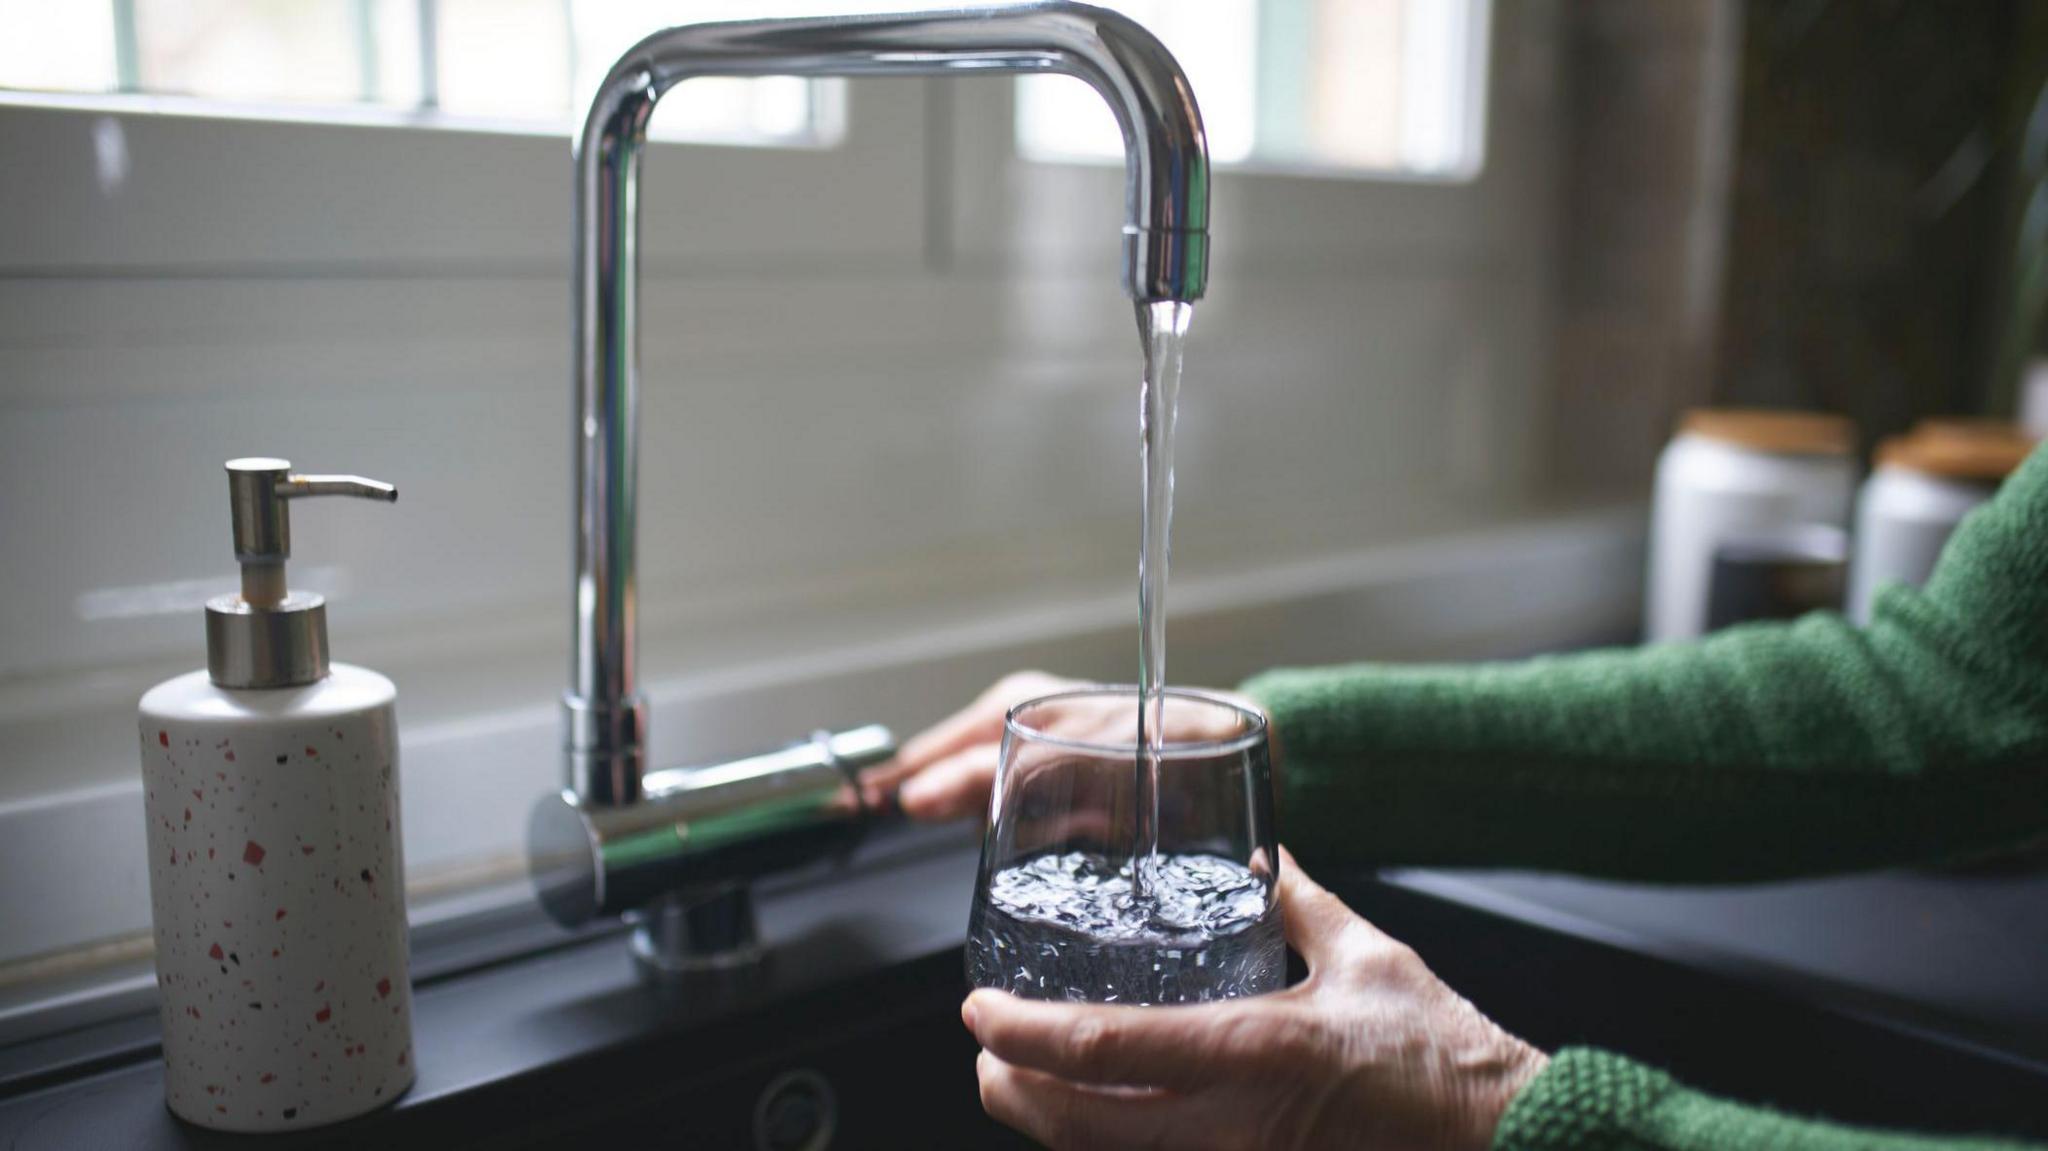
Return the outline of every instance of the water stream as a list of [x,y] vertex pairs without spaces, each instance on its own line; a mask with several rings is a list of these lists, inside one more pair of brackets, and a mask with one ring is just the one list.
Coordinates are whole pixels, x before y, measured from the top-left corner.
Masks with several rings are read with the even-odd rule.
[[1185,336],[1193,307],[1184,301],[1138,302],[1135,314],[1144,351],[1144,373],[1141,391],[1141,462],[1144,483],[1141,507],[1142,540],[1139,567],[1139,608],[1140,624],[1139,681],[1141,689],[1134,788],[1136,823],[1133,847],[1131,894],[1136,901],[1147,901],[1158,862],[1159,774],[1166,678],[1165,603],[1173,497],[1173,447]]

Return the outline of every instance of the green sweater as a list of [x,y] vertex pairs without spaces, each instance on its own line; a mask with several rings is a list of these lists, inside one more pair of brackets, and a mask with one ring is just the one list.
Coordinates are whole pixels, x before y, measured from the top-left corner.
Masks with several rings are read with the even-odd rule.
[[[1761,880],[1939,860],[2015,845],[2048,833],[2048,448],[2041,449],[1957,530],[1924,591],[1892,586],[1878,595],[1870,625],[1860,631],[1832,613],[1731,629],[1699,641],[1467,667],[1366,666],[1269,672],[1244,685],[1270,712],[1281,749],[1286,840],[1303,859],[1346,865],[1421,865],[1532,868],[1638,880],[1698,882]],[[1950,1146],[1961,1142],[1886,1136],[1782,1117],[1689,1092],[1659,1073],[1602,1051],[1566,1050],[1516,1099],[1495,1140],[1498,1148],[1811,1148]]]

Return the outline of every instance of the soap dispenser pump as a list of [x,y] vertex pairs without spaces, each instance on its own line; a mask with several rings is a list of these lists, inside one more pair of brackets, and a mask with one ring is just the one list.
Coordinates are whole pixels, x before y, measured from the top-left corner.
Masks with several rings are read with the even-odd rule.
[[290,501],[329,494],[393,502],[393,486],[355,476],[294,475],[285,459],[247,458],[228,461],[230,515],[242,589],[206,603],[207,667],[157,685],[140,701],[141,745],[167,1102],[175,1115],[202,1126],[235,1131],[284,1131],[348,1118],[394,1100],[413,1080],[407,926],[403,892],[393,684],[378,672],[330,661],[324,599],[287,586],[285,565],[291,554]]

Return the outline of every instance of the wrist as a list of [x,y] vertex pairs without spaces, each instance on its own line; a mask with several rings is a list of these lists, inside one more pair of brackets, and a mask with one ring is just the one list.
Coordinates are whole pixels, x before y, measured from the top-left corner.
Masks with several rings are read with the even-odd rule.
[[1547,1068],[1550,1058],[1544,1051],[1513,1037],[1503,1035],[1507,1048],[1483,1076],[1467,1110],[1468,1121],[1465,1127],[1465,1138],[1459,1141],[1460,1151],[1488,1151],[1494,1144],[1502,1119],[1518,1095]]

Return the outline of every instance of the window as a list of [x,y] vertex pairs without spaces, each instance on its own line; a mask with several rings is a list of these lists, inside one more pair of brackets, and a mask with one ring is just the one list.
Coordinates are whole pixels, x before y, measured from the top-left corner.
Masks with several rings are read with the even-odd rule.
[[[566,132],[613,61],[644,34],[678,23],[758,16],[759,6],[743,0],[81,0],[59,4],[41,0],[0,0],[0,88],[28,91],[191,97],[262,113],[294,108],[387,109],[411,114],[407,123],[480,123]],[[831,146],[842,135],[844,87],[841,82],[773,78],[693,80],[688,99],[662,103],[650,131],[660,139],[784,146]],[[786,15],[868,9],[860,0],[788,0],[776,9]]]
[[[1201,97],[1213,161],[1224,164],[1457,179],[1476,175],[1482,162],[1485,62],[1490,0],[1100,0],[1144,23],[1176,54]],[[1122,146],[1113,117],[1079,81],[1064,77],[1028,77],[1018,80],[1017,131],[1020,152],[1037,160],[1122,160]]]

